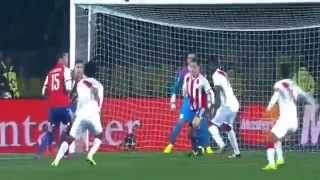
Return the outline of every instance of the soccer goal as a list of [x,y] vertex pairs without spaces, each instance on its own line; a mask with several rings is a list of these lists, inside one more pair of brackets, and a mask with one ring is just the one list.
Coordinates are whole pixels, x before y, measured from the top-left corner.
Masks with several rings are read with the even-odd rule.
[[[196,53],[200,59],[204,72],[210,81],[214,68],[213,61],[218,58],[223,62],[228,70],[232,85],[241,104],[241,110],[235,125],[240,146],[244,150],[262,149],[266,140],[266,133],[277,118],[278,111],[276,107],[271,113],[265,113],[265,108],[272,94],[274,82],[288,76],[292,78],[307,92],[319,99],[320,77],[320,4],[314,3],[304,3],[298,1],[266,0],[254,5],[253,0],[234,1],[216,0],[214,4],[210,0],[187,1],[183,4],[179,4],[174,0],[141,1],[137,0],[128,1],[116,0],[71,0],[70,53],[72,59],[94,60],[99,66],[97,77],[104,85],[106,98],[105,113],[105,129],[104,150],[110,150],[119,148],[128,133],[136,133],[138,150],[161,150],[168,141],[172,129],[179,116],[179,110],[171,112],[169,107],[170,91],[178,71],[183,65],[183,58],[188,53]],[[320,149],[319,139],[320,131],[319,110],[302,103],[299,106],[299,130],[284,142],[286,150],[309,151],[316,151]],[[176,143],[176,150],[185,150],[190,147],[185,129]],[[139,126],[131,125],[139,122]]]

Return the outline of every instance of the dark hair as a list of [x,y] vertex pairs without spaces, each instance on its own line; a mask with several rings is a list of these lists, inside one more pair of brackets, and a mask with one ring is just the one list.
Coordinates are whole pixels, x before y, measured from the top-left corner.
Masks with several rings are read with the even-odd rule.
[[60,51],[56,54],[55,59],[58,60],[64,57],[68,52],[64,51]]
[[191,58],[191,62],[195,63],[199,66],[200,66],[200,62],[199,58],[198,58],[195,56]]
[[94,77],[96,72],[96,65],[93,61],[89,61],[91,62],[86,63],[84,67],[84,74],[89,77]]
[[187,59],[191,59],[192,61],[192,59],[197,57],[195,53],[187,53],[184,57],[184,61],[183,59],[184,65],[187,65]]

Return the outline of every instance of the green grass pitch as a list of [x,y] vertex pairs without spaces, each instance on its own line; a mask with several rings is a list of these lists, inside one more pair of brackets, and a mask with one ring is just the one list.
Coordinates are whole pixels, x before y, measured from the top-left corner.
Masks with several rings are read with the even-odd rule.
[[261,151],[259,152],[244,152],[241,159],[233,160],[226,159],[226,155],[216,155],[193,158],[188,157],[183,153],[174,153],[170,155],[164,155],[160,153],[100,153],[96,155],[97,166],[89,166],[82,155],[71,160],[62,160],[60,166],[56,168],[50,166],[51,159],[32,160],[29,155],[0,155],[0,180],[103,180],[184,180],[258,180],[320,180],[320,153],[304,153],[290,152],[285,154],[287,162],[286,165],[273,172],[265,172],[259,169],[266,164],[265,153]]

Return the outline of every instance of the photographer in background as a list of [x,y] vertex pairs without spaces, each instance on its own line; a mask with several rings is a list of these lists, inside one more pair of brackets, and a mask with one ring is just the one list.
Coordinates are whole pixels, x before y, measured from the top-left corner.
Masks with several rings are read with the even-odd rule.
[[[10,91],[10,88],[8,82],[4,76],[3,75],[2,71],[0,71],[0,99],[8,99],[12,98]],[[2,51],[0,51],[0,62],[3,62],[4,60],[4,55]]]
[[294,75],[293,77],[293,81],[306,92],[311,95],[314,96],[316,87],[316,84],[314,78],[311,74],[312,73],[308,72],[307,68],[303,66],[302,65]]
[[2,55],[2,59],[0,56],[0,71],[1,81],[4,81],[5,86],[7,86],[9,87],[9,91],[10,97],[7,98],[20,98],[20,93],[18,88],[17,75],[15,71],[14,65],[12,63],[12,58],[9,56],[7,56],[3,58],[3,53]]

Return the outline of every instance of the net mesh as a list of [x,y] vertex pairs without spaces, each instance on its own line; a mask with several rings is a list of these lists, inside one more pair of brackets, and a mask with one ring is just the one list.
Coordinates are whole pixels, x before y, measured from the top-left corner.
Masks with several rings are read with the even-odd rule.
[[[264,113],[264,109],[272,94],[272,87],[274,82],[282,78],[285,73],[296,79],[301,87],[318,98],[320,59],[320,5],[315,4],[275,5],[240,5],[172,6],[117,6],[113,5],[91,6],[93,10],[90,35],[91,47],[90,57],[99,64],[98,79],[104,84],[106,100],[105,116],[107,124],[105,132],[106,136],[104,149],[109,149],[118,146],[132,127],[128,126],[128,122],[141,121],[141,127],[136,129],[138,148],[142,150],[161,150],[168,141],[171,131],[179,117],[179,112],[170,112],[169,107],[170,92],[178,71],[182,67],[184,55],[191,52],[196,53],[200,58],[203,69],[211,82],[211,75],[214,70],[213,59],[218,58],[227,64],[232,85],[241,105],[240,114],[235,126],[241,149],[258,149],[264,146],[266,133],[277,116],[277,110],[268,114]],[[300,126],[297,132],[285,140],[285,148],[292,150],[303,150],[314,151],[320,148],[318,139],[320,131],[320,126],[317,122],[318,116],[314,110],[302,103],[299,107],[299,116]],[[184,150],[190,148],[185,128],[174,147],[179,150]],[[77,32],[85,32],[87,24],[77,24]],[[80,56],[83,51],[79,48],[75,51]],[[88,34],[77,36],[84,39]],[[304,114],[314,114],[308,118]]]

